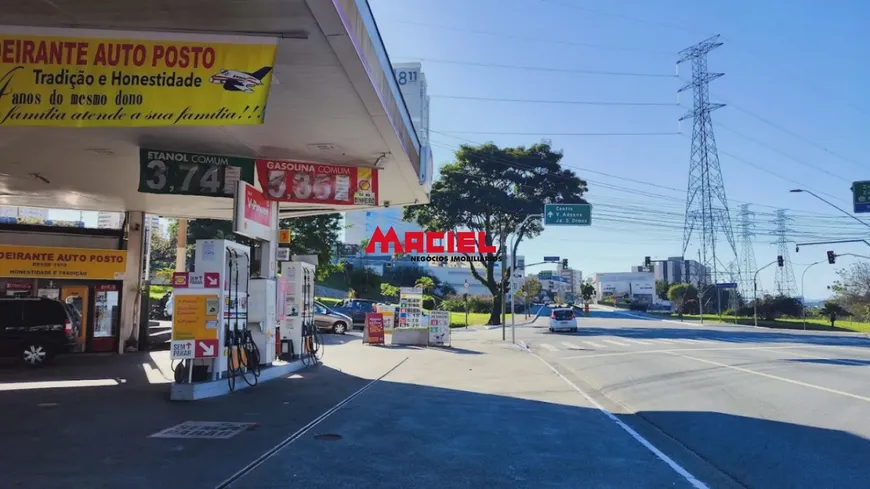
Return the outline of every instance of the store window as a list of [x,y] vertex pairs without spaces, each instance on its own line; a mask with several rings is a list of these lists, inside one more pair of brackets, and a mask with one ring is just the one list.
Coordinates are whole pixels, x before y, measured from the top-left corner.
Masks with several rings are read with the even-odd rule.
[[99,286],[95,293],[93,338],[109,338],[115,336],[116,332],[116,317],[118,317],[119,299],[119,292],[115,290],[115,286]]

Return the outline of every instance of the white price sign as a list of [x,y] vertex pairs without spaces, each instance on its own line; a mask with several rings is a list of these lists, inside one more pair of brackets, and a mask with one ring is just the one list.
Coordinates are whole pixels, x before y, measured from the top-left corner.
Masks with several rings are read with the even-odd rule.
[[194,348],[195,344],[194,340],[176,340],[171,342],[171,359],[191,359],[195,358],[195,352]]
[[450,311],[431,311],[429,318],[429,344],[441,346],[448,344],[450,336]]

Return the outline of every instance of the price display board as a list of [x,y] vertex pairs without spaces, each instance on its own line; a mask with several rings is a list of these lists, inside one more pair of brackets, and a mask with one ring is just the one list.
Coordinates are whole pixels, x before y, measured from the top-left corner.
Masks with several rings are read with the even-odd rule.
[[143,193],[222,197],[233,197],[237,185],[240,180],[250,183],[254,182],[254,159],[247,158],[149,149],[141,148],[140,153],[140,167],[139,192]]
[[449,344],[450,340],[450,311],[433,311],[430,313],[429,330],[429,345],[442,346]]
[[256,164],[258,180],[268,199],[273,201],[345,205],[364,205],[373,206],[378,205],[378,172],[374,169],[317,163],[293,161],[257,160]]
[[402,287],[400,291],[399,319],[397,327],[420,327],[422,324],[422,316],[423,310],[422,306],[423,298],[423,292],[422,288],[418,288]]

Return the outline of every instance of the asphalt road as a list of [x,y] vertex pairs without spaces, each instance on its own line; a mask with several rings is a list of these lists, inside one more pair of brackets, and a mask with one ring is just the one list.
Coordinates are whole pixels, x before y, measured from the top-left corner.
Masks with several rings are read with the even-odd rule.
[[638,314],[600,310],[580,320],[579,333],[549,333],[546,319],[539,320],[534,327],[517,328],[517,340],[525,343],[529,349],[675,460],[690,472],[696,466],[701,480],[713,488],[732,484],[752,488],[867,488],[870,481],[870,339],[855,335],[794,332],[735,326],[699,325],[647,318]]

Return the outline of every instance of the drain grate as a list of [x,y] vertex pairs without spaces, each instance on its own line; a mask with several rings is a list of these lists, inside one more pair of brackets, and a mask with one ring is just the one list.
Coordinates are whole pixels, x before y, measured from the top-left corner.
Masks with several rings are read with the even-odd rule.
[[325,433],[327,434],[319,434],[314,436],[314,438],[318,440],[329,441],[334,441],[342,439],[342,436],[337,434]]
[[151,438],[178,438],[221,439],[226,439],[231,438],[246,430],[248,431],[256,429],[257,423],[231,422],[188,421],[161,431],[149,436]]

